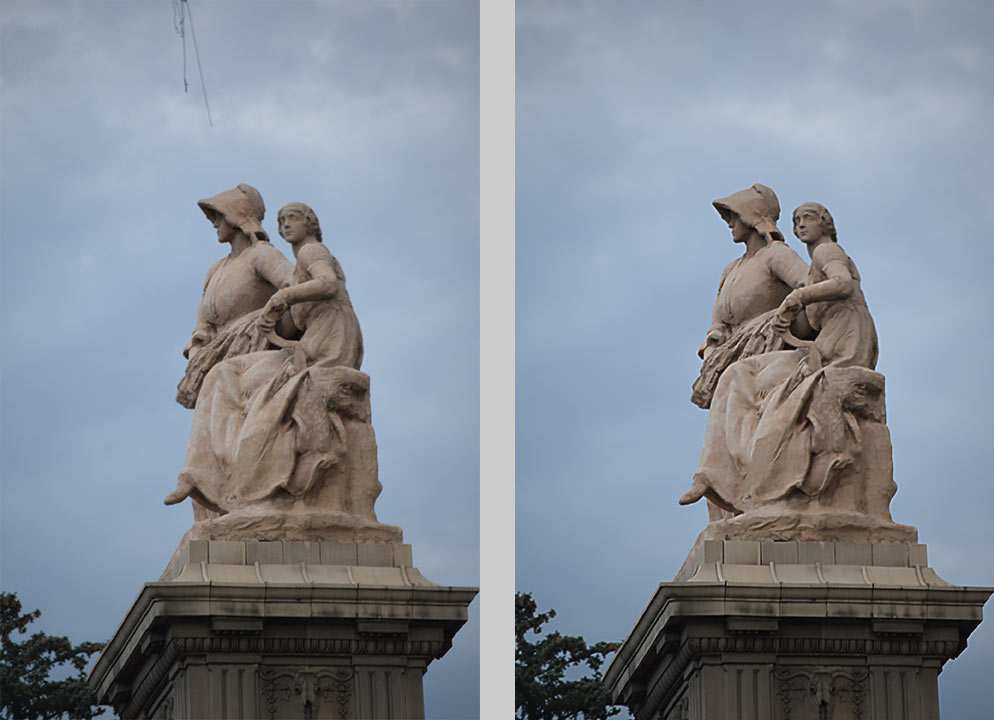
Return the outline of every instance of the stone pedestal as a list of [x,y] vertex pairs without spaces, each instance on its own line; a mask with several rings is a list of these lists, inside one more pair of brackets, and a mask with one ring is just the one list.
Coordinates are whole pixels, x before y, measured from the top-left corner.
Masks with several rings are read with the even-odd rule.
[[982,622],[982,607],[994,589],[957,587],[942,580],[927,566],[925,545],[828,542],[702,541],[697,545],[675,581],[660,586],[604,675],[617,703],[627,705],[638,720],[850,720],[936,720],[939,716],[937,679],[944,663],[966,649],[968,635]]
[[424,718],[422,678],[432,660],[445,654],[467,617],[467,607],[477,593],[477,588],[439,586],[427,580],[413,567],[410,545],[319,542],[243,542],[195,540],[183,544],[160,581],[146,584],[89,676],[102,703],[111,704],[122,719],[333,718],[337,720],[376,718]]

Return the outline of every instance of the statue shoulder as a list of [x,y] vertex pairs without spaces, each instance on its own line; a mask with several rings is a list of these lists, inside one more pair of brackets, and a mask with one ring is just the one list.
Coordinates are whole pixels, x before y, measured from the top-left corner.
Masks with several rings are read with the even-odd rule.
[[835,242],[825,242],[815,248],[812,254],[812,263],[822,267],[831,262],[842,262],[849,266],[851,261],[844,249]]
[[335,261],[329,250],[323,243],[317,242],[306,243],[297,253],[297,265],[309,266],[312,264],[321,262],[334,265]]
[[771,243],[767,246],[766,251],[771,257],[779,261],[797,261],[804,262],[798,253],[784,242],[776,241]]
[[270,261],[282,259],[287,262],[289,262],[283,254],[275,247],[271,243],[263,241],[253,243],[249,251],[255,259],[260,259]]

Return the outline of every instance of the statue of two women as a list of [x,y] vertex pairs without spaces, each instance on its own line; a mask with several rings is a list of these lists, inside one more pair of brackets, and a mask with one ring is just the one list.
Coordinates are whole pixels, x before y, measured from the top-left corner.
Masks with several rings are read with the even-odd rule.
[[377,525],[373,505],[380,490],[368,401],[368,376],[359,371],[363,353],[362,337],[339,264],[323,243],[318,219],[310,206],[292,202],[278,211],[279,234],[291,245],[296,267],[271,245],[261,226],[265,208],[257,190],[244,184],[197,203],[217,230],[219,242],[231,244],[230,254],[209,269],[193,335],[184,352],[190,361],[176,400],[195,411],[185,463],[175,489],[165,499],[166,505],[193,498],[196,520],[212,520],[237,511],[277,515],[302,510],[356,517]]
[[857,515],[875,518],[867,523],[893,526],[888,503],[895,491],[883,400],[883,377],[874,371],[878,353],[876,330],[864,299],[856,266],[838,243],[834,221],[828,210],[818,203],[803,203],[793,213],[794,234],[808,247],[810,268],[784,242],[776,226],[780,207],[773,191],[759,184],[713,203],[732,231],[733,240],[744,244],[747,252],[724,269],[710,328],[699,352],[704,362],[691,399],[698,405],[710,408],[700,464],[689,490],[679,500],[686,505],[707,497],[713,522],[732,519],[744,514],[835,513],[835,524],[849,522]]

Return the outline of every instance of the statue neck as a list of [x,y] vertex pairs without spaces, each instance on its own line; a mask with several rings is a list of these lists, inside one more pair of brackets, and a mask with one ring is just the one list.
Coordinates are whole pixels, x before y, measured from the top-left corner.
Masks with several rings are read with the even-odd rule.
[[756,231],[752,231],[746,239],[745,244],[746,248],[745,257],[749,258],[754,256],[767,245],[767,240],[760,234]]
[[230,253],[232,257],[236,257],[249,248],[252,244],[250,239],[243,232],[239,232],[230,240],[231,249]]

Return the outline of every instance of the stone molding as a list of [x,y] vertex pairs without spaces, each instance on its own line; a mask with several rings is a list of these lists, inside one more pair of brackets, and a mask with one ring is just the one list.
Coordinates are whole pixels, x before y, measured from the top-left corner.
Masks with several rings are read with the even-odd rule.
[[[959,655],[966,647],[966,639],[944,641],[834,638],[819,636],[800,637],[758,636],[739,637],[713,636],[687,639],[673,656],[664,672],[641,697],[641,709],[636,718],[650,718],[676,691],[677,682],[693,662],[702,656],[719,654],[727,656],[736,653],[819,657],[830,656],[838,658],[864,658],[876,655],[931,658],[942,663]],[[628,698],[634,700],[637,696],[633,695]]]
[[451,646],[453,636],[468,619],[468,606],[479,592],[477,588],[440,586],[424,578],[411,562],[410,546],[385,544],[261,542],[192,541],[181,546],[163,577],[168,580],[146,584],[91,671],[90,682],[103,702],[114,705],[122,717],[145,717],[169,680],[193,655],[194,664],[248,663],[260,688],[265,681],[263,670],[276,669],[292,674],[279,682],[297,684],[313,696],[310,702],[339,702],[342,692],[327,689],[345,681],[335,674],[358,666],[421,667],[408,682],[410,698],[419,697],[421,674],[434,659],[442,657]]
[[[856,676],[836,682],[826,669],[837,665],[870,668],[896,660],[901,666],[939,668],[966,648],[966,639],[982,620],[982,608],[994,588],[963,588],[946,582],[928,567],[924,545],[879,546],[868,543],[835,543],[707,541],[696,545],[676,582],[662,583],[605,672],[605,682],[617,702],[628,705],[638,720],[653,718],[679,696],[691,676],[720,659],[721,667],[740,662],[768,668],[764,672],[811,666],[806,685],[817,694],[835,687],[838,693],[848,693],[849,713],[864,712]],[[801,678],[786,675],[777,680],[790,697]],[[678,704],[668,709],[667,718],[698,712]],[[770,717],[790,717],[789,710],[769,708]]]
[[323,638],[304,638],[287,636],[283,637],[196,637],[178,638],[172,641],[176,648],[177,657],[187,654],[218,653],[241,653],[278,654],[282,656],[331,656],[350,657],[364,655],[418,657],[428,660],[437,658],[447,649],[442,641],[419,640],[414,641],[391,638],[333,639]]
[[[287,637],[188,637],[173,639],[161,647],[154,663],[134,690],[123,715],[127,717],[136,716],[162,682],[171,668],[186,655],[210,653],[251,653],[260,655],[338,657],[346,660],[358,656],[370,656],[419,657],[428,663],[444,654],[448,648],[444,642],[425,640],[419,641],[399,640],[391,638],[336,639]],[[260,671],[264,678],[266,671]]]
[[[307,567],[338,568],[352,568],[352,576],[339,574],[326,578],[331,581],[352,583],[363,580],[362,573],[369,574],[375,568],[405,568],[411,581],[402,583],[435,585],[418,574],[413,565],[411,545],[401,543],[372,543],[317,541],[235,541],[195,539],[183,538],[159,581],[187,580],[192,581],[230,581],[231,577],[247,578],[251,581],[283,583],[323,581],[321,577],[310,578],[306,571]],[[234,569],[240,567],[271,569],[276,573],[272,576]],[[378,579],[377,585],[398,584]],[[394,578],[404,581],[404,575],[395,573]],[[210,570],[215,570],[216,577],[212,577]]]
[[[136,688],[132,692],[130,687],[124,686],[116,687],[113,691],[102,698],[104,702],[108,702],[117,708],[118,695],[130,694],[125,711],[120,714],[124,717],[135,717],[166,677],[170,669],[182,653],[178,643],[170,643],[163,648],[150,669],[142,678]],[[95,676],[91,673],[91,678]]]

